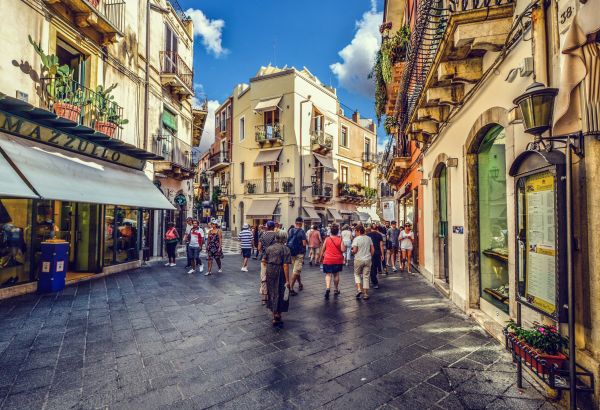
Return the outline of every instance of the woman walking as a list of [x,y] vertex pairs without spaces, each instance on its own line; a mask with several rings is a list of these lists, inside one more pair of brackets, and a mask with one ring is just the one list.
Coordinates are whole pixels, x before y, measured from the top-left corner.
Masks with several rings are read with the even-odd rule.
[[316,225],[313,225],[313,227],[309,237],[308,238],[308,245],[310,249],[309,254],[309,263],[312,267],[313,263],[318,265],[319,257],[319,250],[322,244],[322,237],[320,232]]
[[290,249],[286,246],[287,242],[287,233],[283,230],[276,232],[276,242],[267,248],[262,259],[262,264],[265,268],[266,273],[267,295],[267,308],[273,312],[272,326],[279,326],[283,325],[281,314],[288,311],[289,305],[289,290],[290,286],[289,279],[289,266],[292,261]]
[[205,276],[212,275],[212,262],[214,258],[218,266],[218,272],[221,273],[222,272],[221,265],[221,258],[223,257],[222,244],[222,232],[216,222],[213,222],[207,236],[207,248],[208,270],[205,274]]
[[351,255],[352,233],[349,226],[349,225],[345,224],[343,228],[341,234],[342,242],[345,248],[344,257],[344,265],[345,263],[346,267],[351,259]]
[[169,222],[167,225],[167,230],[164,237],[166,249],[168,257],[168,261],[164,266],[172,267],[176,266],[176,249],[179,242],[179,234],[173,222]]
[[409,273],[411,273],[410,267],[413,248],[414,232],[411,231],[411,223],[406,223],[403,230],[401,231],[399,235],[401,254],[401,270],[405,270]]
[[344,265],[344,256],[346,248],[342,240],[338,235],[339,231],[339,227],[336,223],[331,226],[331,235],[326,238],[321,249],[321,262],[323,265],[323,270],[325,277],[326,290],[324,295],[325,299],[329,299],[330,293],[331,279],[333,275],[335,289],[334,292],[334,296],[338,296],[340,294],[339,287],[339,274]]

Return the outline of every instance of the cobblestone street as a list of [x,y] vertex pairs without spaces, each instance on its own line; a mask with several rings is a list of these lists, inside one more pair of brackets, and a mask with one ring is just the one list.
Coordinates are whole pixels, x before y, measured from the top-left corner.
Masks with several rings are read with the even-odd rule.
[[554,409],[530,383],[522,392],[515,387],[515,372],[508,353],[418,275],[397,274],[382,278],[379,290],[373,290],[369,301],[354,299],[353,280],[349,267],[342,274],[341,297],[323,300],[323,278],[318,269],[305,265],[304,291],[291,300],[290,313],[284,316],[284,329],[273,329],[268,311],[259,304],[257,262],[252,259],[250,273],[239,272],[239,257],[226,256],[223,273],[210,276],[184,274],[182,259],[177,268],[149,267],[73,286],[58,294],[22,296],[0,302],[0,401],[2,409],[199,409],[212,407],[228,409],[291,408],[364,409]]

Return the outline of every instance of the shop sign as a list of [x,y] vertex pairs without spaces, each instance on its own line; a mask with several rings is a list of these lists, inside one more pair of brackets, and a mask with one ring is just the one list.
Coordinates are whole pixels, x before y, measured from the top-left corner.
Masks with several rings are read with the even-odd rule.
[[386,201],[384,202],[383,203],[383,219],[386,221],[391,221],[395,220],[395,201]]
[[0,131],[28,139],[37,142],[43,143],[73,152],[117,164],[140,170],[142,170],[145,161],[138,159],[71,134],[67,134],[55,129],[43,126],[27,120],[23,118],[0,111]]
[[187,204],[187,200],[185,195],[181,193],[179,194],[177,194],[174,199],[175,204],[181,207],[185,206]]

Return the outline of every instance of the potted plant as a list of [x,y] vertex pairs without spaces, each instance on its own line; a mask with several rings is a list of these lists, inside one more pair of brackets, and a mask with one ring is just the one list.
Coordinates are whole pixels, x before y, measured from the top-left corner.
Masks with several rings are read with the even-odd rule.
[[52,106],[53,111],[59,116],[75,122],[77,122],[81,113],[83,98],[83,92],[79,87],[73,88],[77,85],[73,80],[73,70],[67,65],[60,65],[58,56],[46,54],[39,43],[34,42],[31,36],[28,36],[29,42],[33,46],[34,50],[40,57],[42,64],[42,70],[41,77],[46,79],[47,82],[43,91],[49,102]]
[[397,118],[393,116],[389,116],[385,118],[384,123],[384,128],[387,134],[390,135],[394,135],[397,133],[399,124]]
[[327,197],[331,197],[332,195],[332,187],[330,186],[325,186],[324,191],[324,196]]
[[332,148],[333,140],[332,136],[326,135],[324,141],[326,147],[328,148]]
[[116,88],[117,84],[116,83],[106,88],[101,85],[97,85],[95,100],[95,110],[96,118],[94,124],[94,129],[99,132],[103,133],[109,137],[113,137],[117,127],[122,128],[122,126],[128,123],[128,119],[123,119],[118,111],[118,107],[114,100],[114,96],[110,93]]
[[[568,346],[568,340],[558,333],[557,327],[544,325],[534,322],[534,326],[530,330],[517,325],[512,319],[505,328],[505,332],[515,353],[527,362],[530,362],[538,373],[544,374],[548,373],[548,366],[555,365],[560,369],[567,358],[561,351]],[[543,360],[546,362],[547,366],[543,366],[541,362]]]
[[254,194],[255,192],[256,184],[254,183],[247,183],[246,187],[249,194]]
[[283,187],[283,192],[288,193],[292,192],[293,183],[289,181],[284,181],[282,185]]

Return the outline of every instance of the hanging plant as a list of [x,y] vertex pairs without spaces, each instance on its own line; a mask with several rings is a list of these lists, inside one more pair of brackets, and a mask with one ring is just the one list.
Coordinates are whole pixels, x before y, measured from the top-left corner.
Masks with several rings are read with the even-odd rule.
[[386,85],[383,74],[382,61],[382,51],[381,49],[377,52],[375,64],[369,76],[370,79],[374,79],[375,85],[375,112],[378,123],[381,123],[381,119],[385,112],[385,107],[387,103],[387,92]]
[[395,116],[389,116],[385,118],[384,123],[384,128],[387,134],[390,135],[394,135],[396,132],[399,125],[398,120]]

